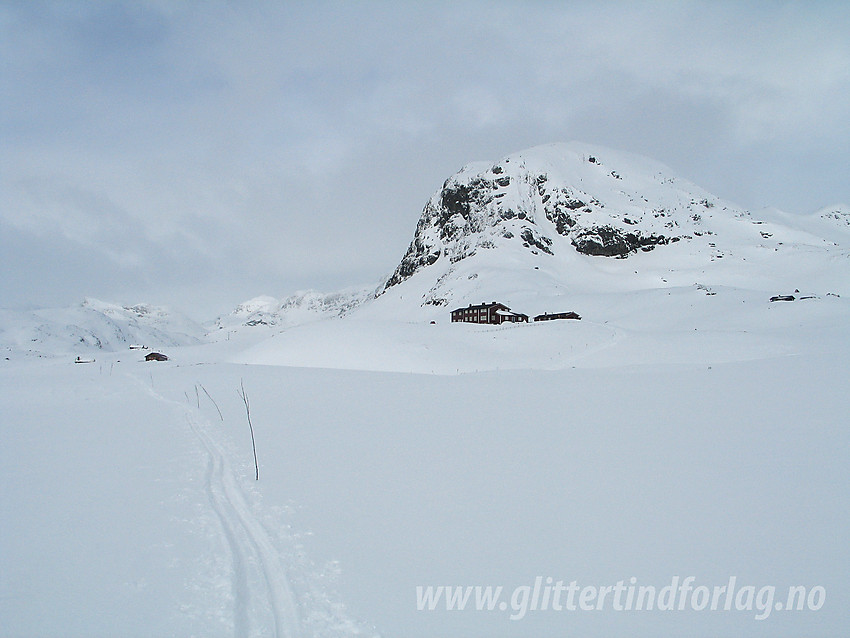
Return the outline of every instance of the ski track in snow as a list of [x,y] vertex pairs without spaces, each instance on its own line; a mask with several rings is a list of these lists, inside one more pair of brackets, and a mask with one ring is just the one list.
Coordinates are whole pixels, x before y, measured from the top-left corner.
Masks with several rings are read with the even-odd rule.
[[[238,637],[271,635],[277,638],[297,638],[301,636],[298,606],[279,553],[271,537],[252,511],[222,448],[208,432],[209,424],[197,411],[188,406],[160,395],[136,377],[128,374],[156,400],[177,407],[182,411],[191,430],[201,444],[207,456],[207,467],[204,484],[210,504],[220,523],[231,555],[232,565],[232,586],[234,605],[234,635]],[[266,607],[272,616],[272,632],[252,617],[260,614]]]

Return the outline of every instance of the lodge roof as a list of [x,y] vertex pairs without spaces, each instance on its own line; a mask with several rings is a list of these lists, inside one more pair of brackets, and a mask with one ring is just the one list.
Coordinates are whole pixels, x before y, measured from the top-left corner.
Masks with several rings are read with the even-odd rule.
[[468,310],[488,309],[495,307],[500,307],[509,310],[509,308],[503,304],[495,301],[489,303],[483,302],[480,304],[470,304],[465,307],[458,308],[452,311],[453,313]]

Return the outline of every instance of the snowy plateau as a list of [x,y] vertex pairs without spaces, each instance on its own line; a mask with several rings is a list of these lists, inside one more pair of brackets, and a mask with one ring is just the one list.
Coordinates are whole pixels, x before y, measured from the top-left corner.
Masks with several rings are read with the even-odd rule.
[[[652,160],[600,147],[571,143],[548,145],[465,167],[446,181],[425,205],[408,248],[388,278],[371,288],[253,299],[203,326],[152,305],[121,306],[90,299],[72,308],[0,312],[0,517],[0,636],[562,637],[845,636],[850,623],[850,462],[850,207],[840,204],[804,216],[772,210],[748,211],[714,196]],[[775,586],[777,605],[759,620],[753,609],[616,610],[610,600],[593,610],[532,607],[519,617],[510,594],[539,580],[601,587],[621,582],[662,587],[690,575],[697,586]],[[417,588],[502,586],[504,606],[486,610],[421,607]],[[488,325],[450,322],[450,310],[494,300],[526,315],[573,311],[582,319]],[[784,609],[784,592],[794,585],[825,592],[814,608]],[[168,361],[144,361],[154,351],[168,355]]]

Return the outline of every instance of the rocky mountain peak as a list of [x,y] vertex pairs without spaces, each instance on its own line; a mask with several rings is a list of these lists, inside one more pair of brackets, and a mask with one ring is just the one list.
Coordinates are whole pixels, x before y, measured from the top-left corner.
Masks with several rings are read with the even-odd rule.
[[384,291],[443,258],[455,263],[481,251],[501,247],[519,249],[542,259],[567,251],[595,257],[620,258],[702,234],[712,234],[710,220],[722,207],[725,215],[747,216],[744,211],[730,208],[695,185],[674,176],[666,166],[635,155],[574,142],[537,147],[507,156],[500,161],[470,164],[448,179],[425,205],[409,248],[385,286]]

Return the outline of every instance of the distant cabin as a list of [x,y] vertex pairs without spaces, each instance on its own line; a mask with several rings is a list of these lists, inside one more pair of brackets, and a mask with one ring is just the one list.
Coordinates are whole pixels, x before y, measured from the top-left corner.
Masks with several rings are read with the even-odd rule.
[[571,312],[549,313],[545,313],[534,317],[535,322],[552,320],[567,319],[580,320],[581,318],[577,313],[569,311]]
[[489,303],[484,303],[476,305],[471,304],[467,307],[454,310],[451,313],[451,322],[465,322],[498,325],[507,322],[515,323],[524,322],[528,322],[528,316],[521,313],[514,313],[506,305],[495,302]]
[[145,358],[145,361],[167,361],[168,357],[162,353],[154,352],[148,353]]

